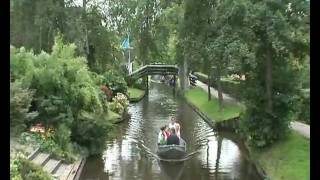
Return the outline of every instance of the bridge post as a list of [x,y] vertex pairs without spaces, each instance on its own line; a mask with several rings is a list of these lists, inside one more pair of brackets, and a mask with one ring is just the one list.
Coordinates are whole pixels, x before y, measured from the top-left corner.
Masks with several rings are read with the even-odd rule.
[[149,79],[148,81],[149,77],[148,79],[148,73],[146,76],[146,92],[148,95],[149,91]]
[[173,92],[175,96],[176,88],[176,75],[174,75],[173,80],[174,81],[173,84],[174,82]]

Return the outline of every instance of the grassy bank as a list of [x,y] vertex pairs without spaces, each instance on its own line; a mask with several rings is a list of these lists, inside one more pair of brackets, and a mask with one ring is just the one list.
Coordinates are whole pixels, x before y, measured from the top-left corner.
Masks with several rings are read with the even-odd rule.
[[310,179],[310,150],[310,141],[292,130],[288,136],[288,137],[263,150],[251,149],[251,155],[253,159],[257,160],[264,170],[270,179],[275,180],[283,180],[287,179],[294,180],[305,180]]
[[139,98],[145,93],[144,90],[142,90],[135,88],[130,87],[129,86],[128,91],[129,98]]
[[207,114],[210,119],[217,121],[221,121],[237,117],[240,113],[242,109],[239,105],[234,104],[230,104],[224,103],[224,110],[220,112],[219,111],[218,99],[214,97],[212,97],[211,101],[208,101],[208,93],[203,90],[197,87],[187,90],[185,94],[186,99],[197,107],[203,112]]

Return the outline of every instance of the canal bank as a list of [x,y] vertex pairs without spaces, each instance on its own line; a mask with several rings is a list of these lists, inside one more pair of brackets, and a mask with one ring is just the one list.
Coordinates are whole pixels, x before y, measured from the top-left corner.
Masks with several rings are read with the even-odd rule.
[[[173,95],[172,89],[163,84],[150,83],[149,93],[140,101],[136,103],[131,103],[128,108],[131,117],[127,122],[121,123],[116,127],[116,132],[115,137],[107,141],[107,147],[101,156],[89,157],[81,175],[80,179],[84,180],[93,179],[161,179],[175,179],[177,175],[182,179],[188,180],[199,179],[225,179],[256,180],[260,178],[253,166],[247,159],[246,151],[233,140],[237,136],[233,133],[227,136],[214,130],[196,113],[186,104],[185,100],[177,96]],[[177,117],[182,128],[181,135],[188,144],[187,153],[190,154],[196,152],[190,159],[179,165],[173,165],[163,164],[153,157],[157,150],[157,138],[160,127],[167,123],[172,116]]]
[[[301,134],[299,134],[292,130],[291,130],[287,137],[281,140],[270,147],[266,148],[262,150],[256,149],[246,145],[246,149],[248,149],[250,155],[250,159],[257,165],[257,169],[261,175],[265,176],[266,175],[272,179],[308,179],[309,175],[310,163],[310,158],[309,149],[310,151],[309,139],[304,138]],[[207,99],[208,95],[203,89],[200,98],[197,93],[198,89],[192,88],[185,95],[185,98],[193,109],[201,116],[214,128],[218,130],[228,129],[236,133],[239,128],[239,122],[238,117],[233,117],[229,119],[225,118],[224,120],[218,119],[218,122],[213,114],[214,108],[208,110],[205,106],[209,103]],[[211,116],[207,115],[211,113]],[[193,102],[198,101],[195,103]]]

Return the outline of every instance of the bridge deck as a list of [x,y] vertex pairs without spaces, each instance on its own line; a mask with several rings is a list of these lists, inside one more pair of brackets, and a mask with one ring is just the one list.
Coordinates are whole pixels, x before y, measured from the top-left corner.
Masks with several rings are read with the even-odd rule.
[[170,74],[174,75],[178,74],[179,69],[178,68],[176,65],[146,65],[136,70],[130,74],[128,76],[133,79],[137,79],[143,76],[148,75],[153,75],[160,74],[158,75],[165,74]]

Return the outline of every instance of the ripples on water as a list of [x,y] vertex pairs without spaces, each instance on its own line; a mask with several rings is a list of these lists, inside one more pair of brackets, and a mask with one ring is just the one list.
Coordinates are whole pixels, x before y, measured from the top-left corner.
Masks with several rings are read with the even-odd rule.
[[[136,104],[130,104],[128,110],[131,115],[131,119],[127,122],[122,123],[117,129],[118,133],[114,139],[107,142],[107,147],[102,156],[92,157],[88,159],[80,179],[84,180],[119,179],[165,179],[182,179],[186,180],[201,179],[240,179],[247,180],[254,179],[259,179],[254,171],[242,154],[244,154],[233,141],[215,132],[194,112],[180,99],[173,96],[173,90],[162,84],[151,84],[149,94],[140,102]],[[187,143],[187,151],[190,158],[182,163],[173,163],[159,162],[156,155],[157,147],[157,138],[160,127],[168,123],[171,116],[176,116],[182,128],[181,135]]]

